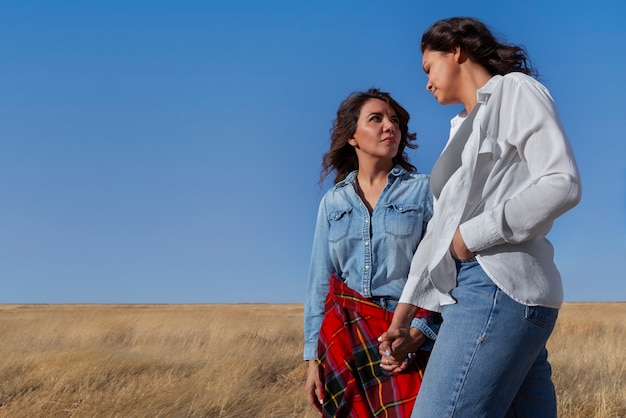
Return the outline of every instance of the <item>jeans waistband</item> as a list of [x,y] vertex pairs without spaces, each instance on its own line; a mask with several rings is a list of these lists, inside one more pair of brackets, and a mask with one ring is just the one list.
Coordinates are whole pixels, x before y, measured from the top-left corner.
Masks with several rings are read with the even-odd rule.
[[394,311],[397,305],[397,301],[395,298],[387,297],[372,297],[369,299],[386,310],[392,310],[390,309],[391,307]]

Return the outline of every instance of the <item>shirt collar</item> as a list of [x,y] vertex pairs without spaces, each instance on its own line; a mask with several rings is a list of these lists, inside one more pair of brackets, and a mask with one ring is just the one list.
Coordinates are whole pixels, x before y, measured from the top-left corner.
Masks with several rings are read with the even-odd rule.
[[[387,177],[389,182],[391,182],[406,173],[408,171],[400,165],[395,165],[389,173]],[[346,185],[354,183],[356,180],[356,176],[359,170],[354,170],[347,175],[346,178],[335,185],[335,189],[346,186]]]
[[489,98],[494,90],[496,86],[502,78],[502,75],[494,75],[487,83],[477,90],[477,99],[478,103],[486,104]]
[[[503,76],[501,75],[494,75],[490,80],[477,90],[477,102],[483,105],[483,106],[487,104],[489,98],[493,92],[496,86]],[[468,115],[464,108],[463,110],[454,117],[451,121],[451,127],[454,128],[458,127],[465,119]]]

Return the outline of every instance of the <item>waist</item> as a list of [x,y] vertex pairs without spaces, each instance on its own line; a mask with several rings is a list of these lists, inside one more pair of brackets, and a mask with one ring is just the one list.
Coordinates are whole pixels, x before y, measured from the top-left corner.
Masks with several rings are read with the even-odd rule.
[[397,299],[390,297],[377,297],[375,296],[370,298],[370,300],[378,305],[382,308],[386,310],[391,312],[395,311],[396,307],[397,307],[398,301]]

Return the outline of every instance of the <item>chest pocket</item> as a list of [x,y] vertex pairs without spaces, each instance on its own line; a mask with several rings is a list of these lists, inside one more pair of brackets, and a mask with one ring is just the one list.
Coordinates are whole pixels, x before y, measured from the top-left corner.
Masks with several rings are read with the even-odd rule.
[[410,204],[390,204],[385,207],[384,222],[385,232],[397,237],[406,237],[411,236],[416,233],[417,230],[421,231],[422,229],[423,209],[421,205],[408,203]]
[[336,242],[347,236],[348,234],[352,216],[352,208],[348,208],[344,210],[333,211],[328,214],[329,230],[329,241]]

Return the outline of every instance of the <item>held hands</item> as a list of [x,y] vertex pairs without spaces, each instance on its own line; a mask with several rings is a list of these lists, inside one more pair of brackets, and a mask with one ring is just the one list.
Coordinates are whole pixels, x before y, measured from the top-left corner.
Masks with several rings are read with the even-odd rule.
[[305,390],[309,404],[319,412],[322,413],[322,405],[321,407],[323,401],[321,380],[320,380],[317,362],[316,360],[308,360],[307,378],[305,386]]
[[378,339],[380,343],[379,350],[381,357],[381,368],[386,371],[394,373],[399,373],[407,369],[413,360],[414,354],[426,340],[426,336],[417,328],[395,328],[391,327],[388,331],[382,334]]
[[471,252],[467,247],[462,237],[460,232],[460,228],[457,228],[454,235],[452,242],[450,246],[450,250],[451,256],[455,259],[460,261],[464,261],[469,260],[475,257],[475,253]]

